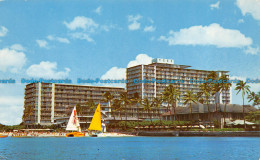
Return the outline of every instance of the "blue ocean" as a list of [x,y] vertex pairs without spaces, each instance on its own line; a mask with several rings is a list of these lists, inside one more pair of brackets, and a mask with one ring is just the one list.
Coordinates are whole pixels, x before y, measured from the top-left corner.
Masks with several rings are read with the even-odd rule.
[[260,138],[240,137],[133,137],[99,138],[90,137],[82,138],[11,138],[9,137],[0,139],[0,159],[7,160],[29,160],[33,159],[38,160],[61,160],[68,159],[75,160],[79,159],[110,160],[168,160],[166,159],[175,160],[194,160],[202,159],[207,160],[240,160],[244,159],[249,160],[258,160],[260,157]]

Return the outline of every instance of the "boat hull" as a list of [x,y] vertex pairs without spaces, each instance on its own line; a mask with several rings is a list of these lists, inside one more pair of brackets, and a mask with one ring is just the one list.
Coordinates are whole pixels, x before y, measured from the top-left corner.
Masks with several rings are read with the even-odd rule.
[[0,135],[0,138],[4,138],[8,137],[8,135]]
[[84,133],[76,132],[69,132],[71,133],[67,133],[66,136],[67,137],[83,137],[86,135]]
[[91,137],[98,137],[98,135],[88,135]]

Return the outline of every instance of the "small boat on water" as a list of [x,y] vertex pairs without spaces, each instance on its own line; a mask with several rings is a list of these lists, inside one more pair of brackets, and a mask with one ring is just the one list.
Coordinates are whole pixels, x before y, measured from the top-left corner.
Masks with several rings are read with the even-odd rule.
[[74,132],[70,132],[66,134],[66,137],[83,137],[86,135],[83,133],[81,133],[81,128],[79,122],[78,115],[77,117],[76,105],[72,111],[69,121],[66,128],[66,131],[72,131]]
[[0,138],[4,138],[8,137],[8,135],[0,134]]
[[96,109],[90,125],[88,129],[89,135],[91,137],[119,137],[132,136],[134,135],[129,135],[117,133],[107,133],[106,130],[106,126],[104,122],[103,122],[101,118],[101,114],[100,103],[99,103]]
[[99,103],[95,111],[94,115],[90,124],[89,128],[88,129],[90,138],[91,137],[98,137],[98,132],[99,134],[102,130],[101,118],[101,114],[100,103]]

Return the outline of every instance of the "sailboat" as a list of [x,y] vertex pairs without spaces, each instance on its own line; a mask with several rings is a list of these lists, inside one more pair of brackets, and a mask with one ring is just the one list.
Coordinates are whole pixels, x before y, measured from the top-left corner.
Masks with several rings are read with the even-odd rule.
[[69,121],[66,128],[66,131],[75,131],[73,132],[68,133],[67,132],[66,137],[82,137],[86,135],[83,133],[81,133],[81,130],[78,117],[77,114],[76,107],[76,105],[72,111]]
[[4,138],[8,137],[8,135],[0,134],[0,138]]
[[100,103],[99,103],[96,109],[90,125],[88,129],[89,131],[89,136],[92,137],[96,137],[98,136],[98,132],[101,132],[102,131],[101,120],[101,114]]
[[101,114],[100,103],[99,103],[96,109],[94,114],[90,125],[88,129],[89,133],[89,136],[92,137],[116,137],[127,136],[131,136],[133,135],[128,135],[116,133],[105,133],[106,131],[106,127],[104,122],[102,122],[101,118]]

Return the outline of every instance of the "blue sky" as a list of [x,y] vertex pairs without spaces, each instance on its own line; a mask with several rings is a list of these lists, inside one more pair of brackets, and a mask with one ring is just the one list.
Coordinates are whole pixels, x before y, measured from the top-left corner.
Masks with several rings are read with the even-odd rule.
[[[176,64],[185,64],[197,69],[214,70],[229,70],[231,77],[243,79],[248,78],[256,79],[260,77],[260,2],[256,0],[204,1],[147,1],[119,1],[113,0],[105,2],[101,1],[92,2],[80,0],[70,1],[42,1],[0,0],[0,79],[12,78],[19,82],[21,78],[70,78],[76,83],[76,78],[112,78],[117,79],[125,77],[125,67],[136,64],[147,63],[153,58],[165,58],[174,59]],[[17,83],[15,84],[0,84],[0,123],[9,124],[16,124],[20,122],[23,109],[24,84]],[[233,92],[233,103],[241,104],[241,98]],[[251,84],[252,90],[256,91],[260,90],[259,84]]]

